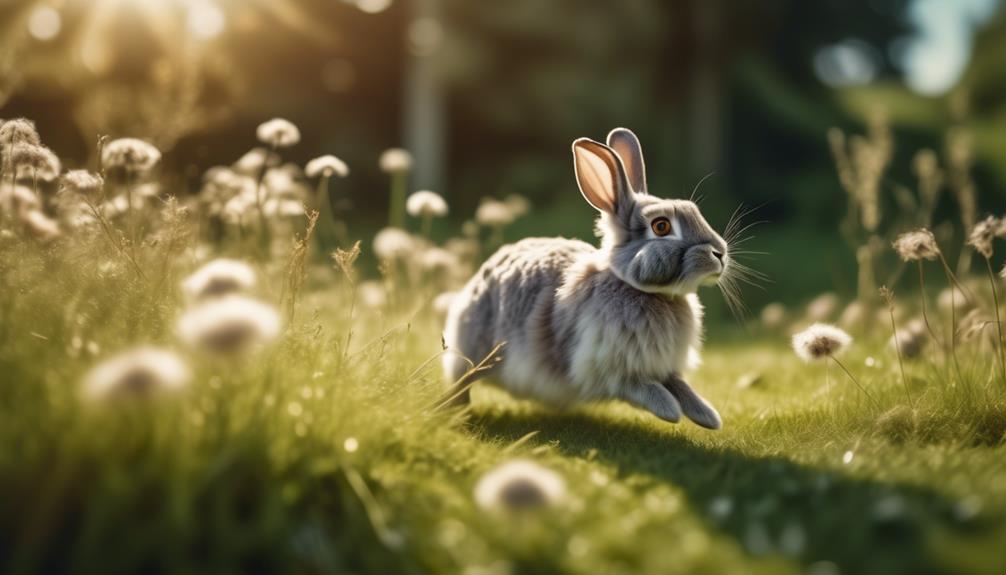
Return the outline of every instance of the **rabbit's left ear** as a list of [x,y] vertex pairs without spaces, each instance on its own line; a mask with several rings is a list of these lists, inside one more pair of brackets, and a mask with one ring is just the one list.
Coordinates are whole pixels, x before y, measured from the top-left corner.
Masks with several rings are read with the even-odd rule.
[[579,138],[573,142],[574,168],[578,185],[583,196],[595,209],[614,215],[620,215],[631,208],[631,193],[622,163],[615,151],[605,145],[586,138]]
[[645,166],[640,142],[633,132],[625,128],[615,128],[607,135],[607,145],[615,151],[623,163],[629,184],[634,192],[643,194],[647,193],[646,183]]

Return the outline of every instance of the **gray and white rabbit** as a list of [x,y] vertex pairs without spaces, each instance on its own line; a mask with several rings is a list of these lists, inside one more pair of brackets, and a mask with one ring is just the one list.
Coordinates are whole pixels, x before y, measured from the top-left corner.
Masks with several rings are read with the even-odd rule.
[[[576,179],[585,200],[601,213],[596,225],[603,242],[600,249],[582,241],[562,238],[529,238],[501,248],[487,260],[454,299],[447,316],[444,338],[448,351],[443,362],[447,379],[456,383],[451,402],[467,404],[472,380],[484,377],[519,397],[534,399],[561,408],[589,401],[618,399],[647,410],[662,419],[677,423],[682,413],[698,425],[715,430],[721,427],[720,414],[682,379],[684,372],[699,362],[703,310],[695,292],[700,285],[714,285],[731,264],[724,239],[713,230],[692,201],[657,198],[648,194],[641,146],[633,132],[620,127],[608,134],[607,145],[582,137],[572,143]],[[479,373],[468,373],[471,367],[505,341],[501,359]]]

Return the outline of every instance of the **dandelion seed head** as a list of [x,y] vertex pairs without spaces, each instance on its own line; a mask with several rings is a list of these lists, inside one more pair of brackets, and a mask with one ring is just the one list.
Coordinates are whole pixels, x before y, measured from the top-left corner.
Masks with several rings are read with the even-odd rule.
[[420,256],[419,261],[420,266],[423,270],[436,273],[441,272],[449,272],[455,269],[458,263],[458,259],[456,255],[445,249],[437,247],[431,247],[424,250]]
[[479,245],[477,241],[467,238],[452,238],[445,242],[445,248],[449,251],[453,253],[461,259],[467,261],[475,258],[479,250]]
[[17,170],[20,177],[36,178],[40,180],[49,181],[58,177],[61,170],[61,163],[58,157],[49,149],[40,145],[25,143],[17,143],[10,149],[9,158],[10,164]]
[[267,193],[267,197],[271,197],[291,198],[300,200],[306,198],[309,194],[308,189],[300,178],[299,168],[289,164],[282,167],[268,170],[264,175],[262,181]]
[[905,262],[927,260],[936,260],[939,256],[940,252],[933,233],[927,229],[923,228],[916,230],[904,233],[898,236],[893,245],[900,258]]
[[269,151],[265,148],[257,147],[247,152],[231,166],[234,171],[243,175],[257,177],[260,172],[270,163],[271,155]]
[[385,306],[387,302],[387,294],[385,289],[380,282],[372,281],[366,281],[359,284],[357,288],[357,294],[363,306],[370,309],[379,309]]
[[239,260],[220,258],[207,263],[185,279],[182,284],[182,290],[191,301],[223,296],[235,293],[251,290],[256,284],[256,272],[247,264]]
[[451,305],[459,292],[452,291],[450,292],[445,292],[440,294],[435,297],[432,303],[432,307],[435,312],[442,315],[447,313]]
[[530,203],[528,199],[522,195],[513,193],[506,196],[503,202],[509,209],[514,218],[518,218],[527,214],[530,209]]
[[928,332],[923,321],[919,319],[914,319],[904,326],[896,330],[896,334],[892,336],[888,344],[891,349],[896,351],[900,348],[901,356],[906,359],[915,359],[921,355],[928,341]]
[[30,120],[23,118],[19,118],[0,122],[0,149],[6,149],[18,144],[41,145],[41,140],[34,123]]
[[836,314],[839,304],[839,299],[837,295],[833,293],[827,292],[816,297],[807,305],[806,314],[807,319],[812,322],[822,322],[830,320]]
[[1000,220],[992,215],[974,225],[970,233],[967,241],[968,245],[972,246],[978,253],[987,259],[992,257],[993,253],[993,242],[1002,224]]
[[261,124],[257,127],[256,134],[260,142],[278,148],[283,148],[295,145],[300,141],[301,135],[299,130],[296,125],[287,120],[280,118],[275,118]]
[[29,210],[24,212],[19,216],[29,234],[41,242],[49,242],[60,236],[60,229],[58,223],[38,210]]
[[346,177],[349,173],[349,169],[346,163],[342,160],[332,155],[324,155],[308,162],[305,168],[306,175],[310,178],[316,178],[320,176],[330,177],[334,175],[341,178]]
[[392,174],[408,172],[411,168],[413,163],[413,157],[409,151],[401,148],[393,148],[383,151],[379,158],[379,166],[381,170],[387,173]]
[[832,325],[820,323],[815,323],[804,330],[794,335],[792,339],[792,345],[796,354],[806,362],[825,359],[841,352],[851,343],[852,339],[846,332]]
[[373,241],[373,249],[375,254],[382,260],[394,260],[406,258],[414,252],[416,248],[416,242],[412,236],[400,228],[390,227],[386,227],[378,232]]
[[223,356],[234,356],[243,354],[269,343],[278,336],[280,328],[280,318],[275,309],[268,305],[243,296],[233,295],[211,300],[196,307],[183,314],[178,323],[178,332],[182,340],[192,348]]
[[128,174],[145,174],[154,168],[161,159],[161,152],[153,145],[145,141],[134,138],[120,138],[107,143],[102,149],[102,164],[105,169],[114,170],[120,170]]
[[32,190],[22,185],[12,185],[8,183],[0,184],[0,211],[7,214],[20,214],[30,211],[40,209],[40,203],[38,198]]
[[273,198],[266,201],[262,208],[267,217],[296,217],[303,216],[306,212],[303,204],[301,201],[289,198]]
[[475,486],[474,497],[479,507],[488,510],[500,510],[508,512],[521,512],[556,505],[566,497],[566,487],[564,479],[557,473],[528,460],[513,460],[499,466],[483,475]]
[[61,179],[61,190],[67,192],[75,193],[88,198],[97,196],[102,189],[104,184],[104,180],[100,175],[91,173],[86,170],[71,170],[64,174]]
[[476,211],[475,218],[479,225],[490,227],[503,227],[509,225],[514,221],[514,215],[505,203],[489,198],[485,198],[480,204]]
[[152,347],[141,347],[117,355],[97,365],[84,378],[82,388],[83,395],[86,399],[96,401],[106,401],[120,398],[145,397],[179,392],[185,388],[191,379],[191,372],[183,360],[173,352],[164,349]]
[[440,217],[447,215],[448,211],[448,206],[445,200],[441,196],[434,192],[427,190],[420,190],[410,195],[407,200],[406,205],[406,209],[409,214],[414,217],[421,217],[425,216]]
[[785,323],[786,313],[785,307],[781,303],[775,302],[767,305],[761,310],[760,318],[763,326],[768,329],[779,329]]

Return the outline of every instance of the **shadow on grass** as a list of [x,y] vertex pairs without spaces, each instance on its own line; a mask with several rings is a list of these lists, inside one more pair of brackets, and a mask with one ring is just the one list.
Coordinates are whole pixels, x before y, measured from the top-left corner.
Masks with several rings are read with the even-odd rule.
[[539,432],[531,441],[536,444],[551,444],[568,456],[590,458],[615,465],[623,476],[641,474],[683,489],[693,510],[706,519],[712,528],[735,538],[751,556],[778,552],[805,566],[820,561],[832,561],[844,573],[946,573],[933,556],[940,537],[980,530],[979,524],[958,519],[953,503],[932,492],[910,486],[862,480],[831,471],[798,465],[785,459],[753,457],[732,449],[701,446],[670,427],[664,430],[584,413],[550,414],[476,410],[470,424],[488,440],[514,441],[533,431]]

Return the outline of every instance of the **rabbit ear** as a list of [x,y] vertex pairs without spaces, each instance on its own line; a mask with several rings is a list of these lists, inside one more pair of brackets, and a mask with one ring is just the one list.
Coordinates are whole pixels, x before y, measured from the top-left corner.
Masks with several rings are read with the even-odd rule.
[[633,132],[625,128],[615,128],[607,135],[607,145],[615,151],[624,165],[628,181],[633,191],[637,193],[647,193],[645,169],[645,165],[640,142]]
[[619,206],[624,204],[629,197],[630,192],[623,165],[615,151],[605,145],[586,138],[581,138],[574,141],[572,147],[574,158],[574,166],[578,185],[583,196],[595,209],[615,215],[619,210]]

